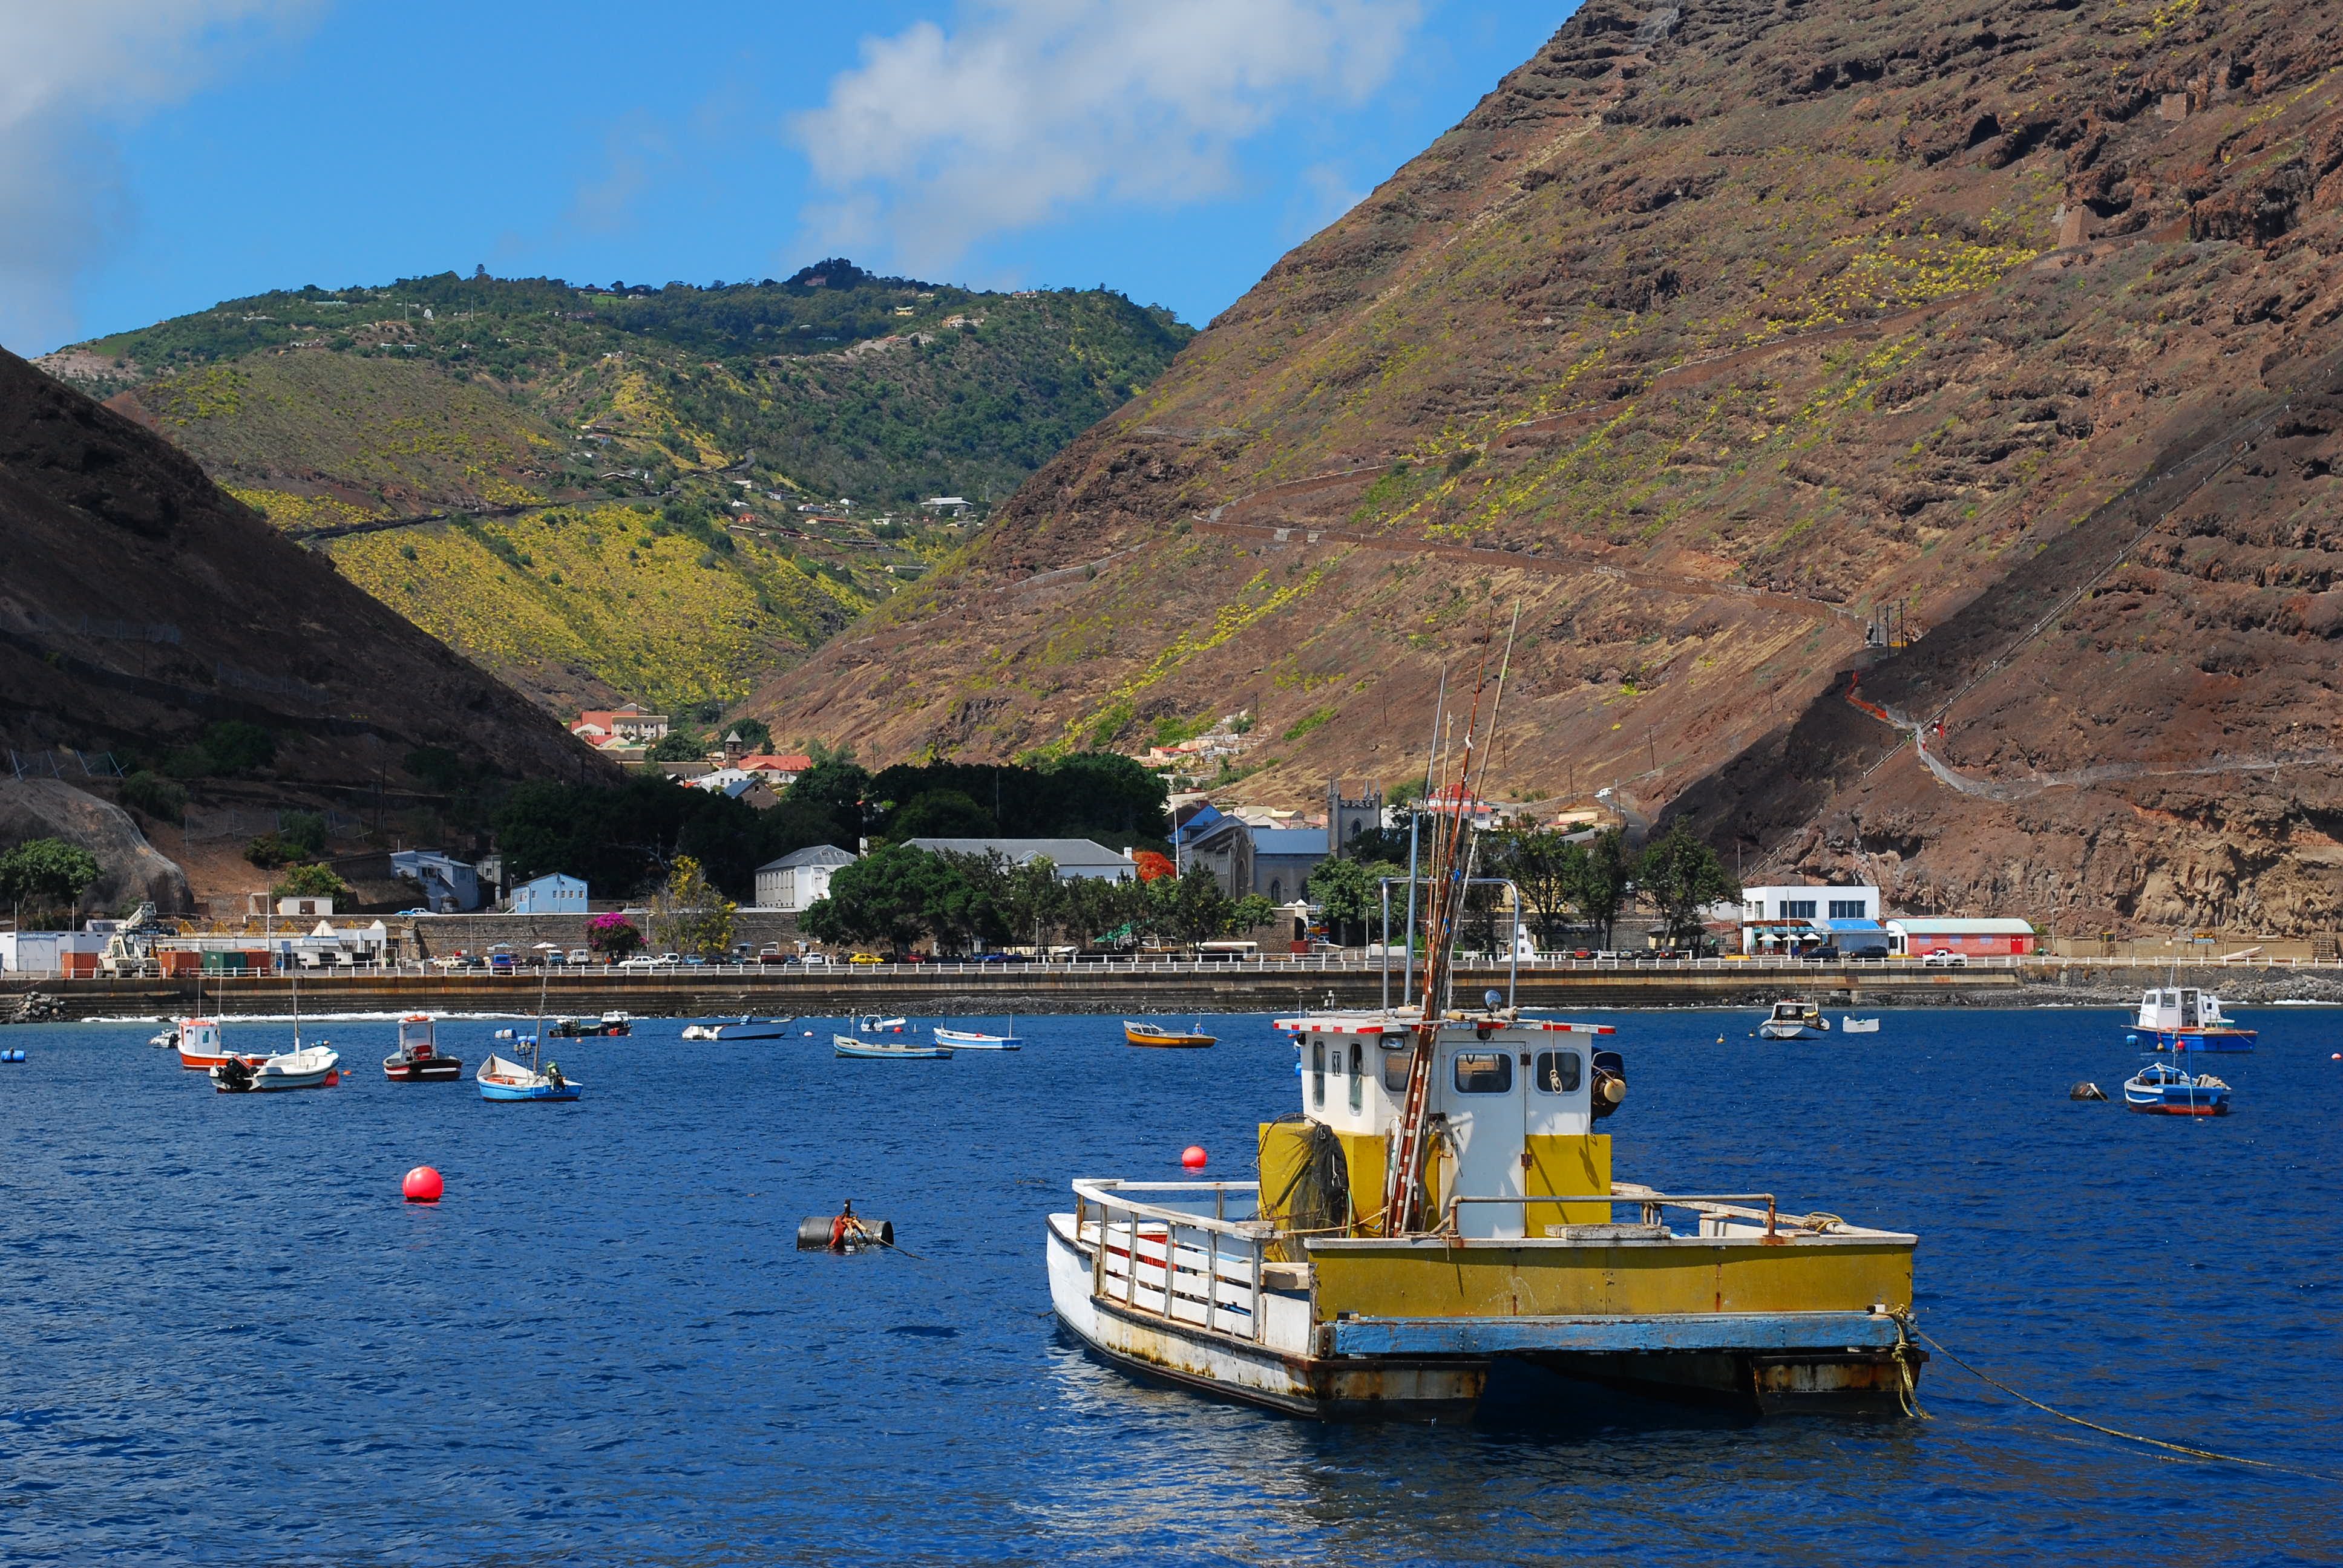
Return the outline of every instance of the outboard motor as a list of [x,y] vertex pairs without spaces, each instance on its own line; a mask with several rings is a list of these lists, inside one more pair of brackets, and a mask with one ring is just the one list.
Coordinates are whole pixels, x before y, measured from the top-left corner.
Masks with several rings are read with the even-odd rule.
[[1614,1113],[1624,1101],[1627,1089],[1623,1054],[1614,1050],[1596,1050],[1592,1054],[1590,1092],[1592,1116],[1598,1120]]
[[222,1092],[243,1092],[251,1091],[254,1075],[253,1068],[241,1058],[231,1056],[213,1068],[212,1073],[216,1088]]

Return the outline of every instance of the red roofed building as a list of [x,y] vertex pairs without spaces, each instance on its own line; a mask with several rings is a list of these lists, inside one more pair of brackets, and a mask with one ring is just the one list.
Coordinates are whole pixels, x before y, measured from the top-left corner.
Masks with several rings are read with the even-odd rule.
[[762,775],[766,782],[775,789],[784,788],[813,767],[812,758],[805,755],[752,754],[744,756],[730,763],[731,767],[749,772]]

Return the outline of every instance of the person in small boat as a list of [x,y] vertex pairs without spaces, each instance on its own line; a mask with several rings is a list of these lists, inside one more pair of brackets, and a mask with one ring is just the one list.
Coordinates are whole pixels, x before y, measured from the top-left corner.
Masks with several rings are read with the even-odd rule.
[[546,1075],[550,1085],[557,1089],[566,1087],[566,1082],[558,1063],[548,1063],[546,1069]]

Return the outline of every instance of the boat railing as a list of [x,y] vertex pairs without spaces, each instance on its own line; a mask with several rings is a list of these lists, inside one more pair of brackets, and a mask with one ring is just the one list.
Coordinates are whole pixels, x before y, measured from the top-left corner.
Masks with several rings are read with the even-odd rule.
[[[1450,1195],[1443,1203],[1438,1233],[1457,1239],[1458,1211],[1464,1205],[1493,1205],[1524,1209],[1534,1204],[1638,1205],[1643,1226],[1660,1227],[1669,1207],[1698,1213],[1701,1236],[1717,1236],[1729,1233],[1733,1221],[1745,1221],[1753,1228],[1761,1227],[1765,1244],[1786,1244],[1795,1234],[1892,1234],[1850,1224],[1833,1213],[1782,1216],[1775,1193],[1664,1193],[1635,1184],[1616,1182],[1608,1194]],[[1510,1241],[1520,1238],[1471,1238],[1475,1241]]]
[[1076,1197],[1075,1236],[1079,1241],[1091,1224],[1091,1293],[1096,1300],[1120,1301],[1123,1308],[1263,1343],[1266,1335],[1265,1285],[1267,1252],[1291,1231],[1257,1215],[1258,1182],[1151,1182],[1080,1178],[1071,1183]]

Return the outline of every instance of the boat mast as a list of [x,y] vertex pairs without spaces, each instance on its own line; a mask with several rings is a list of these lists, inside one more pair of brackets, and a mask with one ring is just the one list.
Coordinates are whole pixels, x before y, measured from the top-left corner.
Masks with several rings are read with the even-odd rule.
[[[1479,773],[1475,739],[1483,698],[1488,688],[1488,638],[1484,636],[1481,659],[1453,787],[1443,774],[1435,810],[1453,789],[1454,810],[1444,829],[1434,833],[1425,923],[1425,963],[1404,1107],[1397,1132],[1397,1148],[1386,1175],[1383,1217],[1384,1235],[1400,1235],[1420,1230],[1423,1221],[1423,1177],[1429,1091],[1441,1026],[1441,1004],[1452,987],[1453,936],[1469,874],[1465,806]],[[1497,683],[1501,690],[1512,648],[1510,633]],[[1494,704],[1489,738],[1493,739]]]

